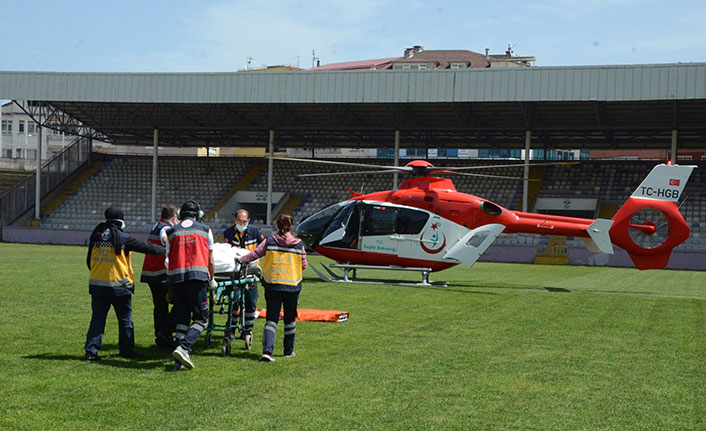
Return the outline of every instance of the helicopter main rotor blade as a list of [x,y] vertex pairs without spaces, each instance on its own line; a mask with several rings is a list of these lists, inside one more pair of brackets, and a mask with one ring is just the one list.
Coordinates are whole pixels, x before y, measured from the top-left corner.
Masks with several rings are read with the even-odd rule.
[[[480,177],[493,178],[508,179],[518,181],[524,181],[524,177],[517,177],[497,175],[485,174],[481,174],[467,173],[453,171],[443,172],[441,173],[446,173],[458,175],[469,176]],[[528,181],[539,181],[541,180],[535,179],[528,179]]]
[[[524,167],[525,165],[521,163],[514,163],[516,164],[494,165],[466,166],[460,167],[437,167],[431,168],[433,172],[437,170],[446,171],[470,170],[479,169],[499,168],[518,167]],[[533,163],[529,164],[529,167],[538,166],[561,165],[573,165],[581,163],[573,160],[572,162],[553,162]]]
[[309,177],[324,176],[347,175],[371,174],[386,173],[393,173],[400,172],[395,169],[393,170],[387,170],[365,171],[358,171],[336,172],[321,173],[299,174],[296,176],[300,177]]
[[394,170],[400,172],[409,172],[412,170],[410,167],[402,166],[395,166],[381,165],[361,163],[345,162],[311,159],[305,159],[285,157],[273,157],[273,160],[291,161],[300,162],[316,163],[321,164],[357,167],[361,167],[379,169]]

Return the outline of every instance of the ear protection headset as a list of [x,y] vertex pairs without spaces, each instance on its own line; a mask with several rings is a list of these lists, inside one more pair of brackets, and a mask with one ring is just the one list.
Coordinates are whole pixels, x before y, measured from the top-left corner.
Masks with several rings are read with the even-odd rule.
[[124,230],[126,226],[124,220],[120,219],[106,219],[106,221],[116,221],[120,223],[120,230]]
[[[199,221],[204,217],[204,213],[201,209],[199,204],[194,200],[189,200],[184,203],[179,211],[177,211],[177,216],[181,221],[182,215],[187,216],[192,216]],[[196,212],[192,211],[188,211],[184,210],[184,206],[190,203],[196,207]]]

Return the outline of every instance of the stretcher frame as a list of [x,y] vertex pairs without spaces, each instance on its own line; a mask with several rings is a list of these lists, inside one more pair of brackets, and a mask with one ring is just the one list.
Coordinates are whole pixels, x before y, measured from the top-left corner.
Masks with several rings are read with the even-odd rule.
[[[209,317],[207,327],[203,329],[205,333],[205,347],[208,348],[212,344],[214,332],[223,332],[221,352],[223,356],[230,356],[232,340],[236,339],[236,329],[240,334],[242,339],[245,317],[245,294],[249,288],[255,288],[255,284],[259,279],[257,274],[247,274],[248,265],[241,265],[241,269],[237,271],[215,274],[214,279],[217,283],[217,287],[209,289]],[[246,349],[250,350],[252,346],[252,334],[248,337],[244,337]],[[219,325],[215,320],[215,315],[226,315],[225,323]]]

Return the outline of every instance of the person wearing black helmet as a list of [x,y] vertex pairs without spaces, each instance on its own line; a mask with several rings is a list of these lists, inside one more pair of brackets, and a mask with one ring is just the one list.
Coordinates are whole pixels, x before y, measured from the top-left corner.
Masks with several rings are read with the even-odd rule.
[[[166,230],[168,259],[167,278],[173,292],[173,305],[171,319],[175,323],[176,341],[177,346],[171,354],[175,359],[175,370],[186,368],[194,368],[194,364],[190,357],[191,347],[196,341],[206,326],[209,318],[207,287],[214,282],[214,261],[212,252],[214,245],[212,231],[208,226],[199,222],[203,214],[198,204],[191,199],[183,204],[179,213],[180,223]],[[194,320],[189,326],[192,315]]]
[[102,359],[98,356],[104,332],[107,315],[111,305],[114,309],[119,323],[119,356],[128,359],[140,359],[144,355],[134,350],[134,328],[132,318],[131,298],[134,291],[134,277],[131,260],[131,251],[149,254],[165,254],[164,247],[141,241],[123,232],[125,226],[123,210],[115,207],[108,207],[104,213],[106,220],[98,224],[91,233],[86,261],[89,272],[89,292],[91,297],[92,316],[86,337],[84,361],[96,362]]

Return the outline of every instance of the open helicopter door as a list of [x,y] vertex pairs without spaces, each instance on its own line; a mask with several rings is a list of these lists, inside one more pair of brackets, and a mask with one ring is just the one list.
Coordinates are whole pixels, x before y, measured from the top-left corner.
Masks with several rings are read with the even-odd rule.
[[455,243],[447,252],[444,256],[444,259],[448,259],[463,263],[471,267],[505,229],[505,226],[500,224],[487,224],[474,229],[468,232]]

